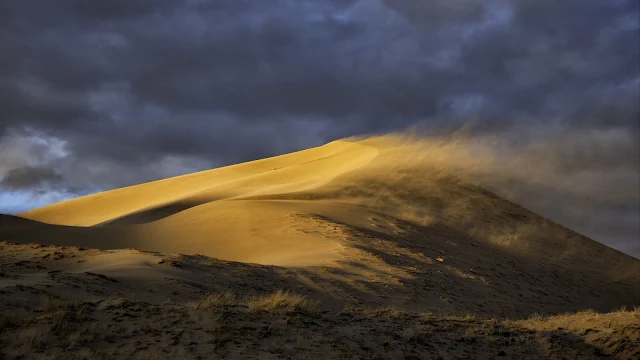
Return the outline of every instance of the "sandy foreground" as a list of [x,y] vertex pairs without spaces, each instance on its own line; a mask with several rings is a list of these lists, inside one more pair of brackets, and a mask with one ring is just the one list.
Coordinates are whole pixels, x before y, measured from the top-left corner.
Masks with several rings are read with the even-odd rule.
[[365,139],[346,139],[303,151],[96,194],[44,207],[16,216],[0,215],[0,353],[6,358],[85,359],[330,358],[341,359],[558,358],[640,358],[640,292],[640,261],[582,236],[474,185],[472,171],[459,171],[474,162],[445,144],[422,143],[389,136]]

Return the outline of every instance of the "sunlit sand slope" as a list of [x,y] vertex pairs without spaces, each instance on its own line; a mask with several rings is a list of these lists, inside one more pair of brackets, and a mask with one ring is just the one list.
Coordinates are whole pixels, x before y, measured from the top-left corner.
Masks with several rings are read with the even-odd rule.
[[250,196],[291,192],[314,189],[320,187],[340,175],[366,165],[374,159],[378,152],[376,148],[343,141],[336,141],[320,147],[281,156],[216,169],[100,193],[48,206],[25,213],[20,216],[40,221],[55,224],[78,226],[90,226],[107,222],[118,223],[121,218],[123,223],[141,223],[155,220],[196,205],[217,201],[242,198]]
[[252,197],[314,190],[322,187],[337,177],[366,165],[378,155],[377,148],[344,141],[337,141],[321,147],[295,153],[115,190],[80,198],[35,210],[20,216],[51,224],[74,226],[93,226],[91,239],[79,239],[73,236],[66,237],[68,243],[101,248],[116,248],[124,246],[123,239],[132,247],[168,252],[199,253],[231,260],[285,264],[309,264],[335,259],[342,246],[336,239],[306,233],[303,229],[315,227],[314,219],[295,218],[299,212],[296,206],[266,200],[254,201],[239,201]]

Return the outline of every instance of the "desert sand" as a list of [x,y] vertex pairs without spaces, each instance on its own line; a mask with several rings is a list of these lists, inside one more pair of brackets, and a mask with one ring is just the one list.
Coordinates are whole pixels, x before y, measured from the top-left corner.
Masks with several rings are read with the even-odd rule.
[[377,358],[381,359],[476,358],[640,358],[640,296],[640,261],[576,233],[476,185],[472,171],[462,171],[473,155],[456,153],[449,145],[415,141],[401,136],[344,139],[307,150],[95,194],[47,206],[15,216],[0,215],[0,351],[6,358],[239,358]]

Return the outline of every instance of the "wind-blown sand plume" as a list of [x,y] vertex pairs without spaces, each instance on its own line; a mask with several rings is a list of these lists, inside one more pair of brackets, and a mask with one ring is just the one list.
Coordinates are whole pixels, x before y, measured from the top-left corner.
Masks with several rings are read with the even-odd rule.
[[[435,317],[449,316],[447,326],[458,321],[450,316],[511,317],[527,318],[534,313],[554,314],[584,310],[609,311],[640,304],[640,261],[586,238],[478,186],[496,182],[494,169],[505,164],[483,144],[463,137],[448,139],[391,135],[360,139],[346,139],[304,151],[100,193],[30,211],[17,217],[0,215],[0,240],[13,242],[3,244],[0,260],[0,289],[5,307],[37,307],[41,296],[73,297],[85,305],[65,305],[65,311],[88,311],[82,319],[93,319],[95,310],[113,314],[107,298],[116,294],[132,301],[149,317],[162,309],[188,314],[214,308],[219,317],[231,317],[251,328],[249,313],[260,302],[262,312],[316,317],[317,311],[344,312],[369,324],[381,316],[396,324],[416,326],[405,312],[433,313]],[[417,350],[418,358],[436,356],[419,331],[405,339]],[[246,355],[217,332],[214,348],[240,358]],[[557,356],[578,356],[594,350],[568,344]],[[514,358],[547,356],[534,346],[515,353]],[[477,338],[483,330],[464,328],[459,335],[461,339]],[[625,347],[617,347],[606,354],[633,356],[637,353]],[[41,316],[24,326],[10,325],[26,331],[42,324]],[[127,343],[122,353],[130,354],[145,345]],[[69,333],[57,333],[49,342],[68,341]],[[358,349],[353,356],[372,357],[369,350]],[[212,320],[218,331],[235,332]],[[197,357],[202,349],[188,353],[173,356]],[[324,325],[342,320],[327,315]],[[388,315],[395,310],[370,310],[389,306],[401,312]],[[382,357],[406,358],[406,352]],[[358,339],[346,334],[333,332],[334,336]],[[541,326],[518,323],[517,328]],[[312,357],[321,357],[302,344]],[[440,356],[466,356],[444,352]],[[349,346],[335,345],[343,351]]]

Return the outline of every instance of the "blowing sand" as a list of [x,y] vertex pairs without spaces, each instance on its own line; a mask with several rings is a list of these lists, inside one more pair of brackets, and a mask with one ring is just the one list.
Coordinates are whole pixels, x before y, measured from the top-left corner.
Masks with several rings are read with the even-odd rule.
[[[640,261],[571,231],[473,184],[474,154],[456,152],[447,144],[418,143],[399,136],[364,139],[346,139],[303,151],[100,193],[33,210],[18,216],[0,215],[0,289],[6,330],[26,333],[17,339],[2,331],[0,345],[7,356],[45,357],[49,356],[206,358],[210,356],[246,358],[328,358],[430,358],[492,357],[535,358],[550,356],[587,358],[596,352],[630,358],[640,354],[639,348],[607,342],[638,340],[638,312],[609,314],[613,320],[598,331],[621,328],[625,332],[606,339],[580,334],[582,320],[597,313],[574,314],[572,329],[557,334],[565,340],[555,347],[530,334],[546,331],[558,318],[505,323],[505,317],[527,319],[533,314],[559,314],[586,310],[604,312],[640,305]],[[107,324],[126,322],[121,335]],[[361,332],[370,332],[377,343],[361,338]],[[56,326],[56,316],[67,316],[65,325]],[[507,336],[505,346],[500,330],[521,335]],[[165,336],[154,324],[175,332]],[[271,324],[266,333],[259,332],[264,321]],[[362,323],[353,327],[341,315]],[[295,328],[308,334],[296,339]],[[214,320],[202,320],[202,309]],[[240,350],[252,343],[253,350]],[[450,348],[457,341],[461,349]]]

